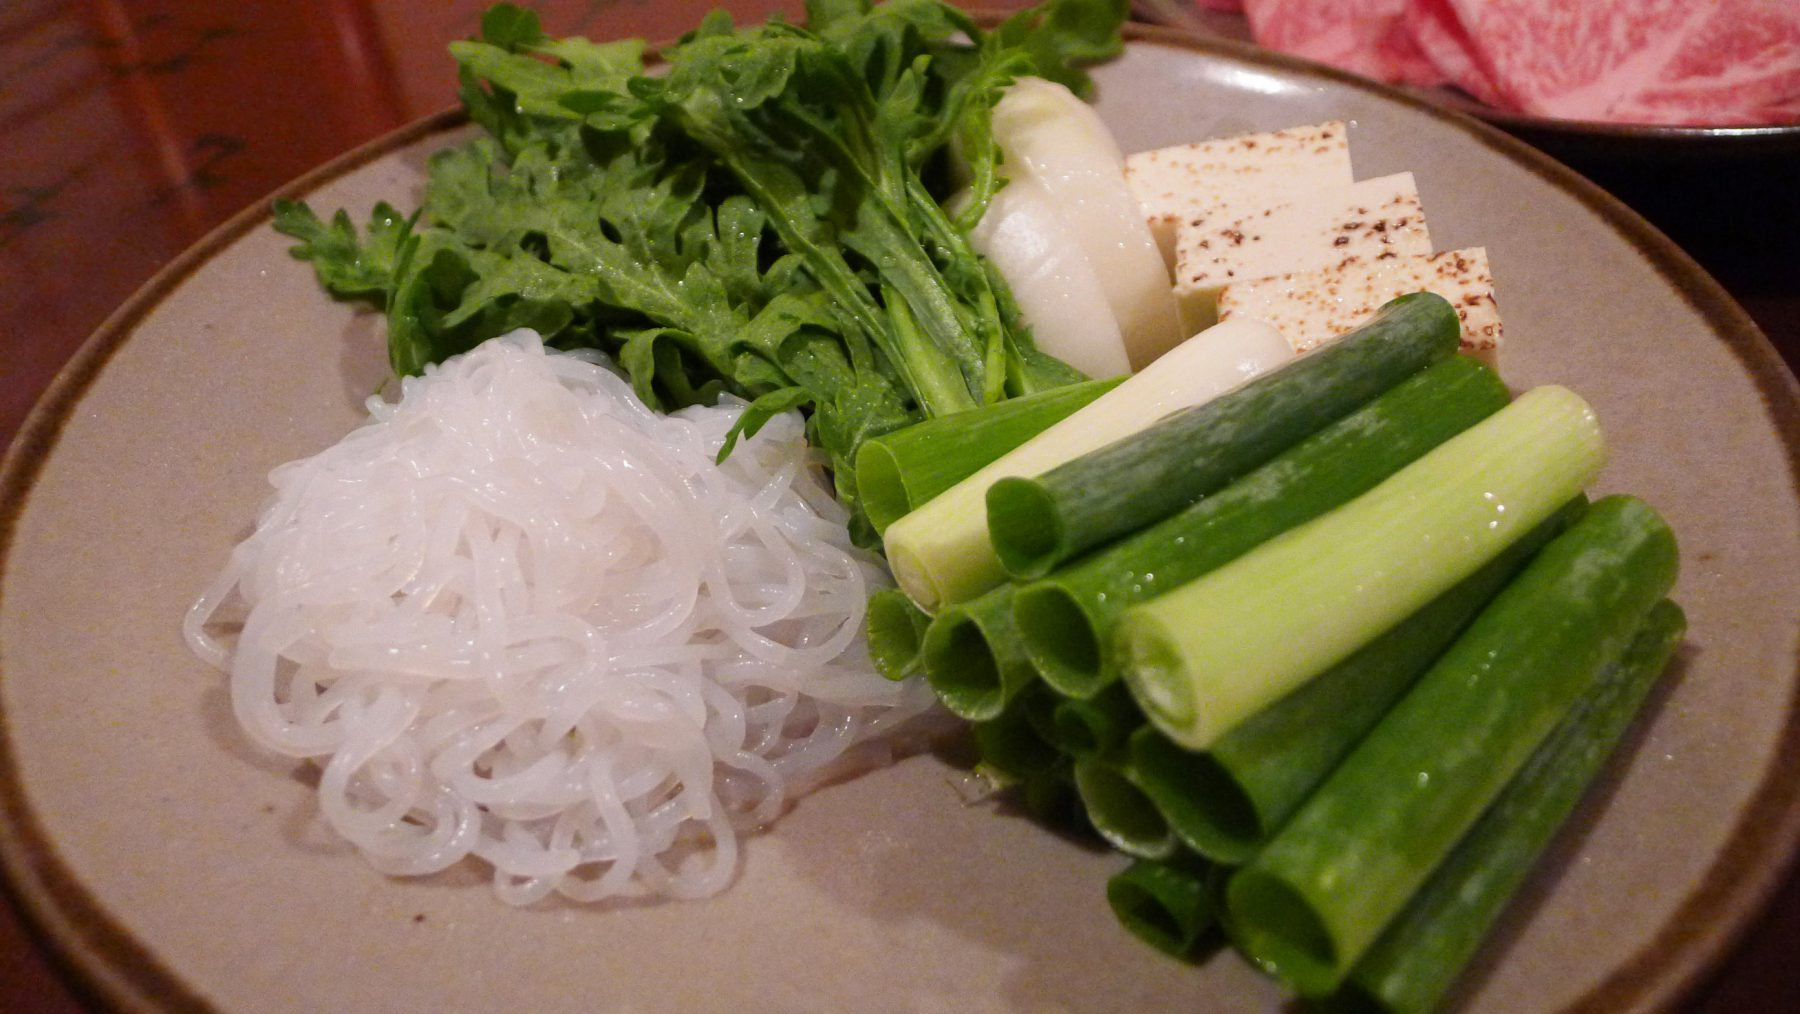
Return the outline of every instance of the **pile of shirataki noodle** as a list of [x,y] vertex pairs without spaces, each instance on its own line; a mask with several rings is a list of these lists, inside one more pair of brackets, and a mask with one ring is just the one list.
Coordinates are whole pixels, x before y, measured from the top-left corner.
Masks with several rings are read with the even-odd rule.
[[654,414],[605,366],[545,349],[533,333],[522,330],[404,380],[398,403],[369,400],[370,420],[323,453],[278,467],[254,531],[190,612],[184,630],[195,652],[229,674],[235,714],[260,745],[320,765],[319,803],[328,822],[385,873],[424,875],[474,855],[492,866],[497,892],[518,905],[558,892],[581,901],[652,893],[691,898],[720,891],[735,873],[739,832],[774,819],[793,795],[853,764],[878,761],[853,748],[931,707],[931,692],[917,680],[890,682],[873,673],[861,635],[867,593],[887,579],[876,557],[853,547],[795,414],[778,417],[719,464],[714,461],[741,404]]

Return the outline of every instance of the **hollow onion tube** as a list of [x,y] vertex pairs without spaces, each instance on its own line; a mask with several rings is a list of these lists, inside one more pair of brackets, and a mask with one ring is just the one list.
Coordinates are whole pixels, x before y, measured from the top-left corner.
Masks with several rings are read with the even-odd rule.
[[1605,668],[1624,653],[1642,619],[1672,586],[1678,566],[1675,539],[1657,512],[1632,497],[1610,497],[1596,502],[1579,521],[1538,555],[1338,767],[1251,863],[1233,875],[1225,893],[1234,939],[1251,958],[1308,997],[1330,993]]
[[1503,407],[1509,395],[1496,373],[1469,359],[1451,356],[1424,370],[1197,504],[1021,588],[1015,596],[1016,619],[1028,653],[1047,683],[1066,695],[1085,698],[1115,680],[1119,670],[1106,635],[1124,609],[1195,579],[1278,534],[1351,500],[1442,442]]
[[1592,410],[1565,387],[1547,386],[1531,390],[1503,409],[1431,451],[1357,499],[1264,543],[1204,577],[1124,612],[1112,633],[1125,678],[1149,718],[1175,741],[1192,749],[1204,749],[1249,717],[1360,648],[1475,571],[1581,491],[1605,462],[1605,447]]
[[866,615],[868,650],[877,670],[888,680],[901,680],[918,669],[921,643],[929,620],[899,589],[889,588],[875,592],[869,597]]
[[1009,700],[1005,708],[992,719],[971,723],[973,738],[981,759],[976,770],[985,772],[994,782],[1012,787],[1028,812],[1041,823],[1085,831],[1089,826],[1074,789],[1071,761],[1041,734],[1056,703],[1055,695],[1035,681]]
[[1122,376],[1072,384],[1001,401],[964,412],[935,417],[864,441],[855,458],[856,485],[866,512],[878,533],[908,513],[1118,385]]
[[1687,624],[1680,608],[1666,599],[1651,609],[1621,660],[1605,669],[1595,684],[1531,758],[1353,970],[1334,1006],[1343,1009],[1423,1014],[1436,1009],[1549,842],[1568,817],[1623,736],[1682,639]]
[[1218,913],[1215,888],[1218,869],[1190,854],[1179,854],[1163,860],[1134,860],[1131,865],[1107,880],[1106,892],[1108,903],[1120,923],[1135,936],[1159,950],[1178,958],[1191,958],[1215,926]]
[[1061,85],[1034,77],[1021,77],[1010,86],[992,110],[991,127],[994,139],[1004,154],[1001,172],[1010,179],[1029,177],[1044,188],[1070,230],[1064,240],[1080,247],[1094,272],[1118,326],[1133,367],[1140,370],[1182,340],[1171,281],[1146,220],[1123,174],[1124,158],[1106,125],[1092,108]]
[[1204,751],[1188,751],[1172,743],[1151,725],[1134,732],[1129,747],[1140,784],[1187,847],[1217,862],[1236,865],[1248,860],[1405,691],[1443,652],[1472,619],[1545,544],[1568,527],[1586,507],[1586,498],[1578,498],[1527,533],[1479,570],[1346,659],[1235,728]]
[[1105,754],[1121,744],[1136,730],[1145,726],[1142,714],[1122,684],[1116,683],[1099,694],[1085,700],[1060,698],[1050,715],[1050,738],[1060,751],[1077,759]]
[[1138,785],[1128,757],[1121,754],[1107,757],[1091,757],[1075,761],[1073,770],[1076,790],[1089,822],[1098,834],[1116,849],[1134,857],[1157,859],[1174,855],[1179,846],[1169,825]]
[[1230,321],[1196,335],[1116,387],[891,524],[884,534],[884,543],[896,580],[914,602],[930,614],[946,605],[969,600],[1002,582],[1005,577],[989,541],[985,499],[988,488],[1003,476],[1036,475],[1148,425],[1170,412],[1206,401],[1252,377],[1293,359],[1292,349],[1276,330],[1257,320]]
[[997,480],[986,494],[988,530],[996,554],[1006,572],[1017,578],[1037,578],[1082,552],[1164,519],[1257,467],[1332,422],[1352,412],[1431,363],[1454,354],[1461,339],[1457,312],[1440,296],[1422,291],[1389,302],[1363,325],[1218,398],[1163,418],[1153,425],[1034,477],[1013,476]]
[[1009,700],[1037,677],[1024,651],[1013,622],[1011,603],[1013,585],[1002,585],[979,597],[941,611],[927,626],[921,649],[921,658],[928,682],[951,713],[973,722],[998,716]]
[[1052,775],[1067,762],[1060,751],[1040,734],[1038,713],[1054,708],[1054,698],[1046,690],[1029,688],[1017,695],[993,718],[972,723],[972,734],[982,762],[1007,779],[1018,781]]

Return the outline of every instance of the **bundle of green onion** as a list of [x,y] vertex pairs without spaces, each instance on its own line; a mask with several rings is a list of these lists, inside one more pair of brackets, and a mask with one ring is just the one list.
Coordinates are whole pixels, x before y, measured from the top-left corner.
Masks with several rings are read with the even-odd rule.
[[[896,590],[871,603],[871,643],[879,665],[894,678],[922,669],[948,708],[972,722],[985,767],[1044,810],[1070,799],[1097,833],[1135,861],[1108,884],[1108,898],[1125,927],[1162,950],[1191,956],[1224,933],[1249,958],[1304,996],[1359,1009],[1422,1011],[1435,1007],[1621,735],[1686,629],[1680,609],[1666,600],[1678,567],[1673,536],[1654,510],[1632,497],[1584,498],[1607,453],[1591,409],[1568,389],[1542,386],[1513,399],[1490,368],[1459,356],[1456,312],[1440,298],[1421,292],[1392,302],[1360,328],[1284,367],[1040,473],[986,481],[986,536],[1006,578],[982,574],[935,586],[956,591],[924,609]],[[955,433],[902,430],[868,444],[864,492],[890,497],[883,527],[937,497],[965,478],[1106,393],[1099,382],[926,423]]]

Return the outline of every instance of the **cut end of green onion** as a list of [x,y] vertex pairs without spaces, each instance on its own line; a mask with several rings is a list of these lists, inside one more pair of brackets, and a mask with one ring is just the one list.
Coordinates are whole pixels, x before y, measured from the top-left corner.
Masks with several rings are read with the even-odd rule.
[[1051,696],[1041,688],[1029,685],[1012,698],[1001,713],[993,719],[972,723],[972,733],[982,761],[1016,781],[1059,775],[1066,779],[1069,765],[1059,750],[1040,735],[1039,713],[1053,704]]
[[1232,877],[1227,887],[1227,903],[1232,931],[1239,947],[1255,963],[1308,998],[1330,994],[1341,978],[1331,937],[1310,903],[1286,881],[1256,869],[1243,869]]
[[1222,862],[1242,863],[1249,859],[1266,838],[1267,833],[1255,807],[1238,782],[1211,756],[1197,756],[1195,784],[1186,791],[1199,799],[1192,836],[1196,844],[1205,846],[1201,853]]
[[878,533],[884,533],[887,527],[914,508],[906,491],[904,477],[892,451],[877,441],[865,441],[858,450],[854,465],[858,489],[865,513]]
[[1156,728],[1144,727],[1132,734],[1129,746],[1132,766],[1141,787],[1162,813],[1179,839],[1199,854],[1217,863],[1236,865],[1247,861],[1267,838],[1267,827],[1255,802],[1234,775],[1210,753],[1187,751],[1166,739]]
[[[1116,684],[1090,700],[1066,699],[1047,687],[1044,697],[1055,702],[1050,712],[1049,731],[1044,734],[1065,753],[1078,760],[1114,755],[1114,751],[1123,746],[1133,732],[1145,726],[1142,714],[1123,684]],[[1114,758],[1119,763],[1129,763],[1128,755]]]
[[1059,708],[1053,714],[1053,724],[1057,742],[1066,753],[1078,757],[1090,756],[1100,751],[1103,732],[1095,726],[1092,716],[1079,710]]
[[943,606],[943,596],[939,585],[933,578],[926,561],[902,540],[888,539],[885,546],[890,568],[901,589],[922,610],[928,614],[934,614]]
[[1152,892],[1139,884],[1115,879],[1107,885],[1107,899],[1117,918],[1133,935],[1161,951],[1178,957],[1184,955],[1188,949],[1185,930],[1174,913]]
[[1139,858],[1158,859],[1174,854],[1177,844],[1170,827],[1150,800],[1120,769],[1101,761],[1084,761],[1075,765],[1074,776],[1077,792],[1093,827],[1106,841],[1122,852]]
[[1134,608],[1122,615],[1113,632],[1114,656],[1133,695],[1148,717],[1173,740],[1192,749],[1200,749],[1211,744],[1200,723],[1193,681],[1182,678],[1185,663],[1156,618]]
[[1115,671],[1105,666],[1100,642],[1093,625],[1074,597],[1064,589],[1053,585],[1023,587],[1015,594],[1014,613],[1026,650],[1045,682],[1062,694],[1077,699],[1088,699],[1109,684],[1116,675]]
[[868,601],[866,621],[869,653],[878,670],[885,678],[896,681],[904,678],[917,668],[925,617],[899,589],[884,589],[872,595]]
[[959,717],[972,721],[990,720],[1000,713],[1006,701],[1000,663],[982,630],[973,618],[956,609],[938,616],[927,629],[923,643],[922,656],[928,682],[948,709]]
[[997,557],[1007,573],[1017,578],[1030,579],[1046,575],[1061,552],[1062,534],[1051,500],[1039,485],[1027,479],[1007,478],[997,482],[987,491],[986,501],[989,532]]
[[1216,872],[1191,857],[1178,856],[1168,861],[1137,861],[1108,880],[1106,888],[1107,903],[1123,926],[1139,939],[1172,956],[1186,960],[1194,959],[1201,943],[1210,937],[1218,915],[1211,885]]

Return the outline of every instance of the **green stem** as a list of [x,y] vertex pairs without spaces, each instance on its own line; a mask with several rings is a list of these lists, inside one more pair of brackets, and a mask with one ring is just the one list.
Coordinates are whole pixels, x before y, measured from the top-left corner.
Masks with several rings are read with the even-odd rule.
[[1286,365],[1203,404],[1171,414],[1150,427],[1035,477],[1011,477],[996,482],[986,495],[992,545],[1006,571],[1017,578],[1038,578],[1080,553],[1164,519],[1245,474],[1436,361],[1454,354],[1461,336],[1456,312],[1440,296],[1417,292],[1390,302],[1365,325]]
[[1275,536],[1349,502],[1444,441],[1505,406],[1509,395],[1497,375],[1475,361],[1455,356],[1435,364],[1199,503],[1020,589],[1014,606],[1026,649],[1048,683],[1064,694],[1086,698],[1116,680],[1119,670],[1108,636],[1124,610],[1196,579]]
[[1546,543],[1566,529],[1586,508],[1586,499],[1580,497],[1502,552],[1500,556],[1352,656],[1243,723],[1206,750],[1182,750],[1148,725],[1134,734],[1130,749],[1143,786],[1187,846],[1217,862],[1241,865],[1285,823],[1304,800],[1409,687],[1443,653],[1470,621]]
[[1588,404],[1563,387],[1540,387],[1433,450],[1360,497],[1277,537],[1194,582],[1126,611],[1113,630],[1125,676],[1148,716],[1174,740],[1193,749],[1205,748],[1249,717],[1348,656],[1471,574],[1579,493],[1596,476],[1605,460],[1604,442]]
[[1520,772],[1352,972],[1340,1001],[1361,998],[1351,1009],[1388,1011],[1397,1014],[1425,1014],[1436,1009],[1533,866],[1613,752],[1682,639],[1687,624],[1680,608],[1666,599],[1650,611],[1622,659],[1606,671]]
[[1622,656],[1647,612],[1670,590],[1677,571],[1675,538],[1655,511],[1630,497],[1598,500],[1582,519],[1539,554],[1338,768],[1252,862],[1233,876],[1226,893],[1234,934],[1247,955],[1310,997],[1331,993],[1608,664]]

